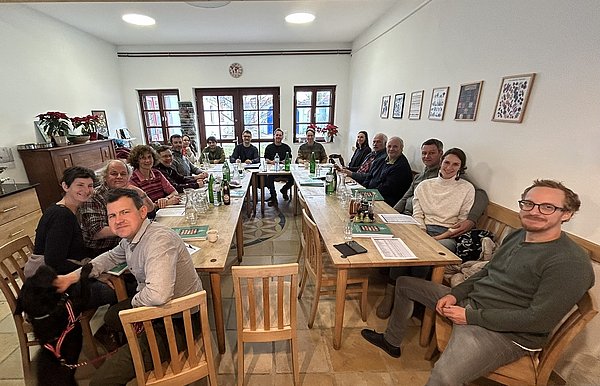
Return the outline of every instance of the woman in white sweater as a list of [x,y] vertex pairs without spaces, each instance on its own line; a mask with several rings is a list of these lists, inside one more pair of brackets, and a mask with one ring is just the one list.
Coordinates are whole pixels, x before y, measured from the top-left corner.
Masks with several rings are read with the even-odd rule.
[[449,250],[454,251],[456,247],[456,242],[453,237],[455,233],[451,226],[466,219],[474,201],[475,190],[472,184],[460,177],[466,169],[466,155],[461,149],[453,148],[445,152],[442,158],[439,175],[438,177],[423,181],[417,186],[413,199],[413,217],[419,222],[420,226]]

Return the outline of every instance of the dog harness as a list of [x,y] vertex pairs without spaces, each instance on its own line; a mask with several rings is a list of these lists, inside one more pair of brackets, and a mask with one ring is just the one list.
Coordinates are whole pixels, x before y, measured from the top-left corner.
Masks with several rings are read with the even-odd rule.
[[67,299],[65,305],[68,315],[68,323],[58,339],[57,340],[55,345],[48,343],[45,344],[44,347],[54,354],[56,358],[62,362],[65,360],[61,356],[61,346],[69,332],[73,330],[79,321],[81,317],[81,313],[79,316],[75,317],[71,301]]

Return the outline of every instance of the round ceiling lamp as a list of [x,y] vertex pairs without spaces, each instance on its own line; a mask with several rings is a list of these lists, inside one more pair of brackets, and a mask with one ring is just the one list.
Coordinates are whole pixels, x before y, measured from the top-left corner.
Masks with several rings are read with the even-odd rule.
[[205,1],[189,1],[185,3],[189,5],[200,8],[218,8],[223,7],[229,4],[232,1],[212,1],[209,0]]
[[126,14],[122,16],[122,20],[130,24],[141,26],[150,26],[156,24],[155,19],[152,18],[148,16],[139,14]]
[[315,18],[314,14],[308,13],[292,13],[294,14],[290,14],[285,17],[286,22],[294,24],[303,24],[312,22]]

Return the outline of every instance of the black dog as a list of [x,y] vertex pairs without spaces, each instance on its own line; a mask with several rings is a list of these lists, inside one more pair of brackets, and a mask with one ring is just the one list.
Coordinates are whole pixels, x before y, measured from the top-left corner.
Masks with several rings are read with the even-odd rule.
[[25,312],[27,319],[32,325],[36,337],[39,341],[42,348],[36,356],[38,385],[77,385],[75,378],[75,369],[68,366],[77,364],[82,347],[82,330],[79,320],[80,315],[89,301],[90,293],[88,276],[92,268],[92,264],[87,264],[81,269],[80,290],[78,298],[73,298],[66,294],[58,293],[52,282],[58,277],[54,270],[47,266],[40,267],[33,276],[26,280],[21,289],[15,313]]

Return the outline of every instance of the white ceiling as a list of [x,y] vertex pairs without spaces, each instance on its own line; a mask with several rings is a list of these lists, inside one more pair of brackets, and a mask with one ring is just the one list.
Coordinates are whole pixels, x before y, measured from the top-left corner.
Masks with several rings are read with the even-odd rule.
[[[250,44],[293,44],[320,43],[349,44],[400,0],[312,0],[306,1],[284,0],[234,0],[224,7],[211,9],[194,7],[181,1],[149,2],[66,2],[27,3],[28,6],[58,20],[118,46],[129,45]],[[120,19],[123,13],[140,13],[156,18],[156,25],[149,27],[138,27],[127,24]],[[305,25],[293,25],[285,22],[284,17],[292,12],[312,12],[317,17],[313,22]]]

